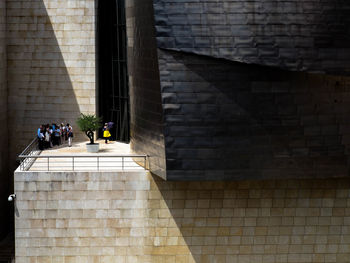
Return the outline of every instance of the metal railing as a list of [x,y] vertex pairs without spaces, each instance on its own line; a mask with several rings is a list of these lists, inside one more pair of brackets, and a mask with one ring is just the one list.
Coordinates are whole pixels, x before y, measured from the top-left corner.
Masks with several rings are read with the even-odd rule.
[[[31,156],[36,156],[40,155],[42,151],[39,149],[38,144],[38,139],[36,136],[30,143],[22,152],[18,157],[19,157],[20,163],[20,169],[22,170],[26,170],[30,168],[35,160],[36,159],[30,158],[29,157]],[[29,156],[27,157],[29,158],[22,158],[19,156]]]
[[[126,170],[131,170],[148,169],[148,155],[36,155],[30,154],[32,155],[18,155],[21,161],[20,170],[23,171],[27,171],[30,169],[34,171],[103,171]],[[23,165],[26,163],[30,163],[32,165]]]
[[103,171],[126,170],[137,170],[144,169],[148,170],[149,167],[148,162],[148,155],[105,155],[101,154],[71,155],[41,155],[42,151],[38,148],[38,139],[34,138],[31,142],[22,152],[18,157],[20,163],[19,167],[21,171],[26,171],[30,170],[37,171]]

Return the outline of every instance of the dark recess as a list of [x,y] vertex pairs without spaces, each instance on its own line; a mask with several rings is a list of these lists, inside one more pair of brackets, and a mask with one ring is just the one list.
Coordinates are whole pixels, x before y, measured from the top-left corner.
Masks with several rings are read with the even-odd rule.
[[[97,30],[96,34],[97,38],[97,73],[98,77],[97,86],[97,100],[98,114],[104,122],[114,121],[115,125],[111,132],[113,140],[125,142],[129,142],[130,138],[129,125],[129,102],[128,79],[126,56],[126,42],[125,5],[124,0],[120,1],[115,0],[103,1],[97,1]],[[102,137],[101,130],[98,136]]]

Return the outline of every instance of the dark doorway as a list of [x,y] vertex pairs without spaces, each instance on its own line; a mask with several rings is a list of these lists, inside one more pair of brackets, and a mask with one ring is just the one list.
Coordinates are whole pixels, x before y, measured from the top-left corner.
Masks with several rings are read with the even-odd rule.
[[[114,127],[111,131],[112,139],[124,142],[129,142],[130,138],[129,123],[129,100],[128,79],[126,55],[127,47],[125,9],[125,0],[97,0],[97,30],[96,34],[97,46],[97,103],[98,115],[102,118],[103,122],[114,122]],[[100,131],[99,135],[101,138],[102,134]]]

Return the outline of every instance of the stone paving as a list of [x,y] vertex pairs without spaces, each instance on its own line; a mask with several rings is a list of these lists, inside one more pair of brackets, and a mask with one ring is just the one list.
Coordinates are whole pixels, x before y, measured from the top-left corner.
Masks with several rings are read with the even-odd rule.
[[46,158],[39,158],[34,162],[29,171],[107,171],[130,170],[144,170],[144,168],[138,164],[144,165],[144,157],[122,157],[132,155],[129,144],[114,142],[113,141],[105,144],[103,140],[96,141],[100,144],[100,149],[98,153],[88,153],[85,145],[88,141],[73,143],[72,148],[65,144],[42,151],[41,156],[49,156]]

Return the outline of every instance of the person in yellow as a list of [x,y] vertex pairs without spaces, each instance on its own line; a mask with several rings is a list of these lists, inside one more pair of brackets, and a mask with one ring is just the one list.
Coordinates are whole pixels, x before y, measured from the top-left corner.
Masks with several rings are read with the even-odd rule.
[[103,136],[105,139],[105,143],[108,144],[108,141],[111,136],[108,126],[108,125],[106,122],[103,129]]

